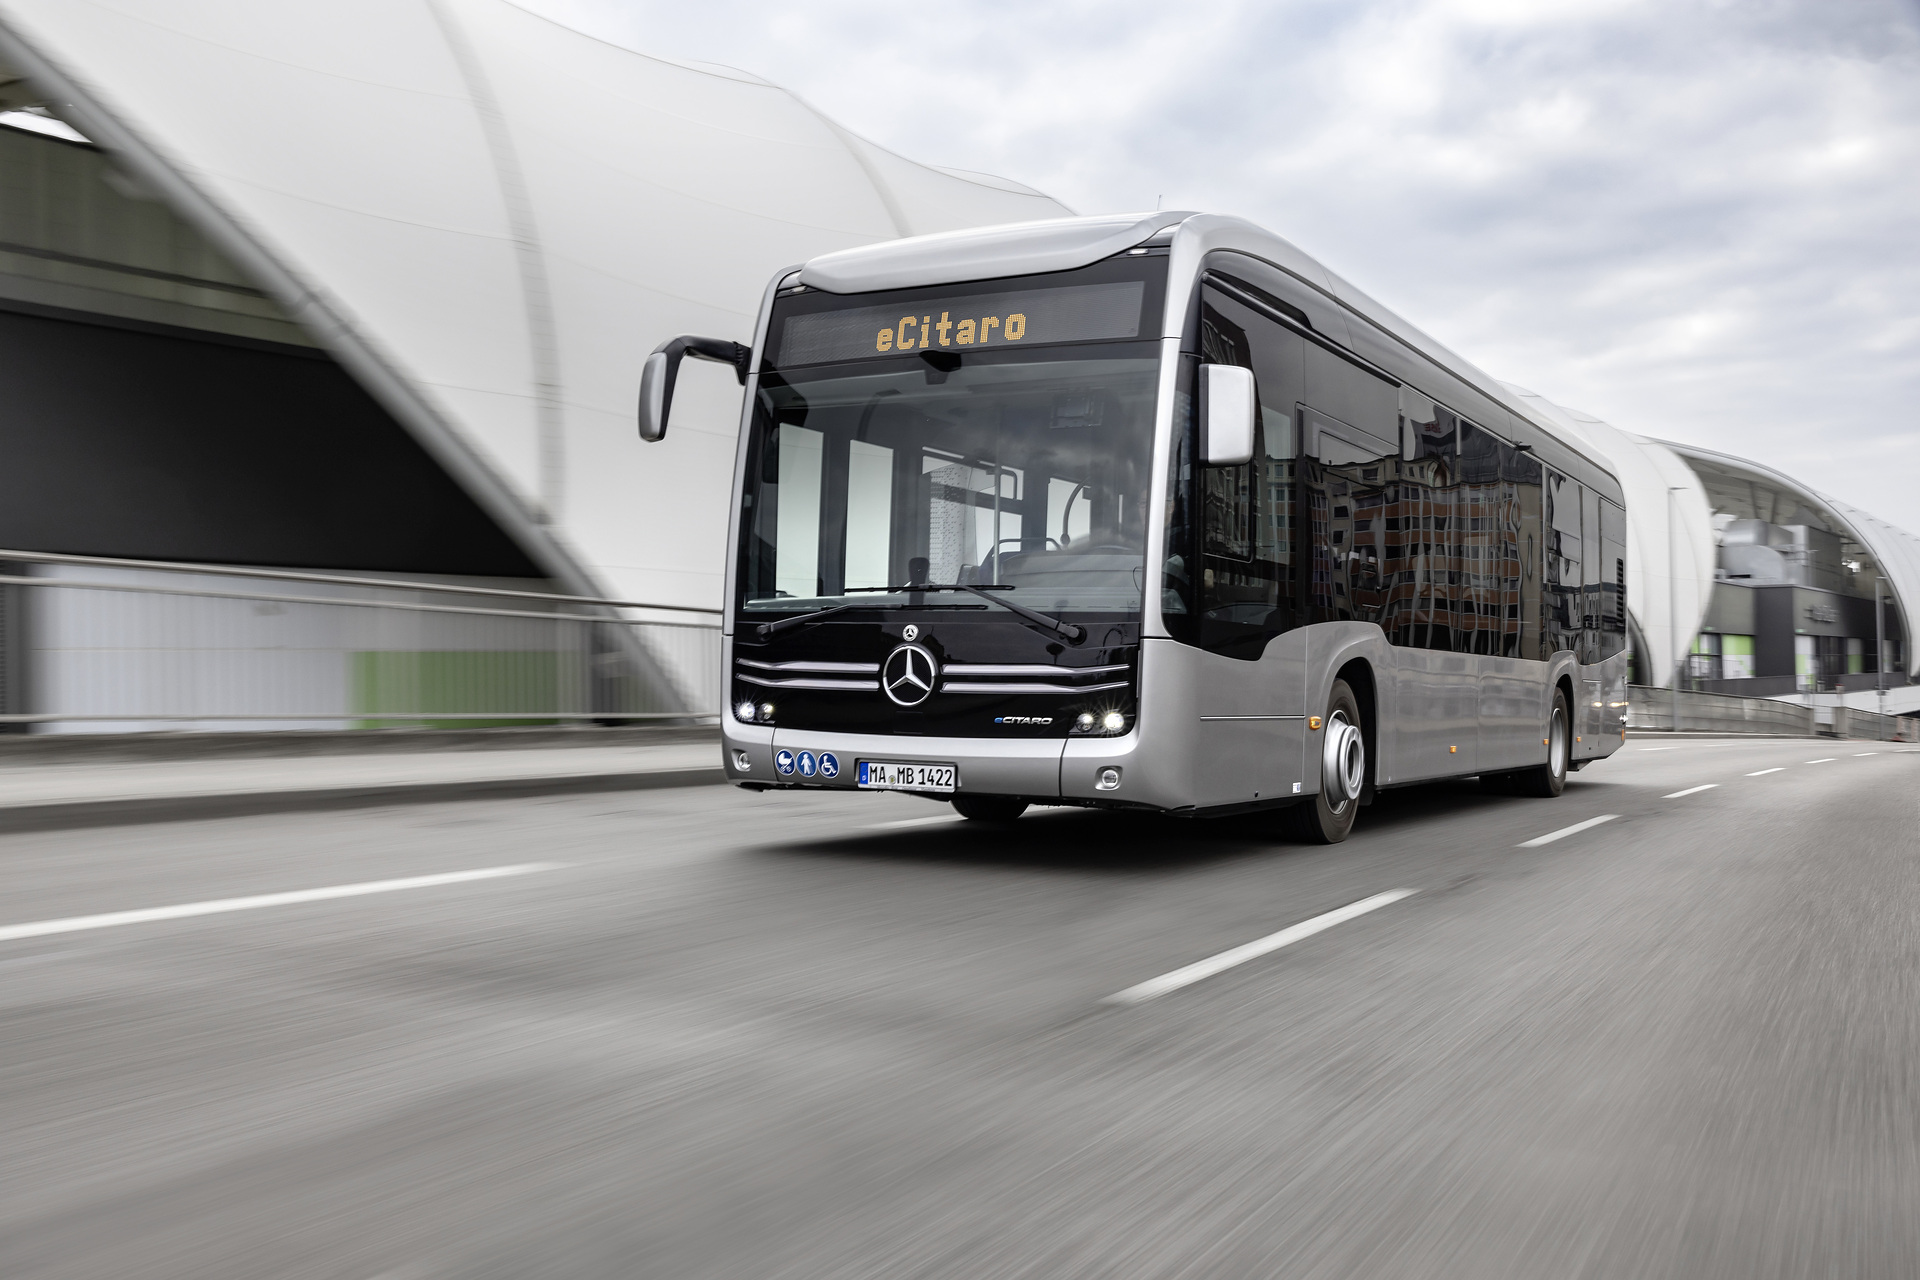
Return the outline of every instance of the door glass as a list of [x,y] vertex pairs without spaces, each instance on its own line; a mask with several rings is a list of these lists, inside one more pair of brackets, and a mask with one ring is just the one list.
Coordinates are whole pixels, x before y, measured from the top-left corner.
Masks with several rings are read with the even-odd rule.
[[778,430],[779,489],[778,550],[775,584],[778,596],[807,597],[818,595],[820,498],[823,454],[821,432],[792,425],[781,425]]

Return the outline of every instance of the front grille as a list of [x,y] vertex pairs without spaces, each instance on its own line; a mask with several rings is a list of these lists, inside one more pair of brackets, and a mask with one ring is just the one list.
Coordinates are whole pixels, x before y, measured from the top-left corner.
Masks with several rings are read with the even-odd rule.
[[762,662],[739,657],[736,661],[736,676],[741,682],[772,688],[832,691],[879,692],[879,664],[817,661]]
[[1124,676],[1129,668],[1124,664],[1085,668],[1066,668],[1044,664],[955,664],[943,667],[939,688],[941,692],[959,694],[1073,694],[1127,688],[1128,680],[1109,678],[1117,675]]
[[[1071,669],[1045,664],[982,664],[952,663],[942,668],[936,692],[951,694],[998,695],[1073,695],[1128,688],[1128,664]],[[820,661],[766,662],[740,658],[736,660],[736,676],[741,682],[767,688],[871,693],[880,691],[880,664]]]

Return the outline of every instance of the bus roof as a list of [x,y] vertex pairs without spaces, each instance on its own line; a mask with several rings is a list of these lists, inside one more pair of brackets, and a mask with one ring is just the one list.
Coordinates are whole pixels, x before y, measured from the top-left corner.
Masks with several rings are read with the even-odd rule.
[[[1610,461],[1595,457],[1590,446],[1545,421],[1502,383],[1361,291],[1284,238],[1241,218],[1184,211],[1156,211],[1051,219],[936,233],[861,246],[814,257],[800,268],[797,282],[829,293],[852,294],[1073,270],[1152,241],[1173,245],[1173,272],[1196,278],[1206,255],[1220,250],[1246,254],[1286,273],[1415,355],[1435,365],[1617,483]],[[1188,301],[1169,291],[1163,336],[1179,337]]]

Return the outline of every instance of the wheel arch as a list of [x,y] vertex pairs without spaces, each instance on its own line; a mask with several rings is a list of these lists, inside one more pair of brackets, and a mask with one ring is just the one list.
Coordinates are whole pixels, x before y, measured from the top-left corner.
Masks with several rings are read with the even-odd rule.
[[1371,803],[1375,786],[1376,768],[1379,753],[1378,720],[1378,687],[1373,665],[1367,658],[1355,656],[1348,659],[1335,673],[1333,679],[1345,682],[1354,694],[1361,716],[1361,728],[1366,749],[1365,760],[1365,779],[1360,800],[1363,805]]

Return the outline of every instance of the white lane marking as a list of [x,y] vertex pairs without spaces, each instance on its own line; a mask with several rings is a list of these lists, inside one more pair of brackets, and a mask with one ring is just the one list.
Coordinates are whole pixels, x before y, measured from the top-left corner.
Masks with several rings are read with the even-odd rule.
[[1761,776],[1777,772],[1783,771],[1784,767],[1774,767],[1749,773],[1744,775],[1750,777]]
[[559,863],[529,863],[235,898],[0,926],[0,942],[64,933],[327,900],[501,878],[558,869]]
[[1516,847],[1529,848],[1542,846],[1618,818],[1620,815],[1608,814],[1589,819],[1521,843]]
[[1855,758],[1877,755],[1880,752],[1862,752],[1860,753],[1853,753]]
[[1676,746],[1658,746],[1656,747],[1643,747],[1638,750],[1651,752],[1658,751],[1666,751],[1676,749],[1680,749]]
[[963,820],[957,812],[946,814],[892,821],[868,825],[865,829],[877,830],[905,828],[931,824],[952,822]]
[[1829,757],[1806,761],[1805,764],[1814,764],[1830,762],[1834,762],[1837,758],[1833,758]]
[[1720,784],[1704,784],[1668,794],[1661,798],[1679,798],[1717,787]]
[[1316,934],[1338,924],[1411,896],[1416,890],[1397,888],[1333,910],[1277,932],[1151,979],[1104,998],[1102,1004],[1137,1004],[1187,986]]

